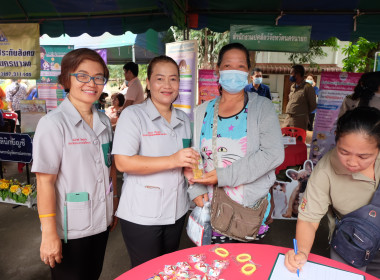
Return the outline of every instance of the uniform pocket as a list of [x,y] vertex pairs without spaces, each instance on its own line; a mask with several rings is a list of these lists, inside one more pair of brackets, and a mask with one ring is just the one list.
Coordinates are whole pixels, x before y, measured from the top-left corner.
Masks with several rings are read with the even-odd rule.
[[162,212],[162,196],[163,196],[161,188],[156,186],[146,186],[137,185],[135,188],[135,196],[133,202],[133,208],[139,216],[151,218],[157,218],[161,216]]
[[92,213],[91,200],[87,200],[89,201],[79,202],[66,202],[67,212],[67,225],[68,231],[73,230],[78,231],[88,229],[92,224]]

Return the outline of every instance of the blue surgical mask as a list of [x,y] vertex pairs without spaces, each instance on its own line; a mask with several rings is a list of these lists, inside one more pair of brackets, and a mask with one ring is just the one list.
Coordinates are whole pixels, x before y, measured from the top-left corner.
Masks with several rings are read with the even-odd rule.
[[262,77],[259,77],[255,78],[253,82],[255,83],[253,84],[261,84],[262,82]]
[[296,82],[296,80],[295,76],[290,76],[289,80],[290,78],[290,82],[293,82],[291,83]]
[[305,81],[311,85],[313,84],[313,81],[311,80],[307,80]]
[[235,94],[239,92],[244,89],[245,86],[248,85],[248,72],[236,70],[222,70],[224,71],[219,71],[220,74],[219,83],[225,91],[229,92],[227,93]]

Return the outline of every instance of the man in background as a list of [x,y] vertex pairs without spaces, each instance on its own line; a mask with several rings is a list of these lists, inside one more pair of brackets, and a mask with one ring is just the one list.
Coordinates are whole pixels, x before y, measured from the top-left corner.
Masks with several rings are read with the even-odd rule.
[[270,89],[267,85],[263,84],[262,85],[263,77],[262,70],[259,68],[253,68],[251,71],[251,75],[252,83],[246,86],[245,89],[246,92],[254,92],[258,93],[258,95],[265,97],[266,97],[271,100],[272,100],[272,95],[271,97]]
[[290,92],[289,96],[289,100],[286,109],[286,117],[283,124],[283,127],[296,127],[304,129],[306,132],[309,121],[309,117],[310,113],[316,109],[316,98],[315,91],[312,85],[311,85],[305,81],[305,68],[301,65],[293,65],[290,74],[290,80],[292,83]]
[[124,95],[125,97],[125,101],[123,106],[121,110],[131,105],[136,104],[142,103],[144,100],[144,91],[140,81],[137,76],[138,76],[138,66],[136,63],[132,62],[127,62],[123,67],[126,84],[129,87]]
[[21,127],[21,116],[20,105],[20,101],[26,99],[27,95],[27,87],[23,82],[22,84],[20,79],[18,80],[13,80],[11,84],[6,88],[6,100],[8,104],[8,110],[13,111],[18,114],[18,125],[16,125],[16,132],[19,133],[21,132],[20,125]]

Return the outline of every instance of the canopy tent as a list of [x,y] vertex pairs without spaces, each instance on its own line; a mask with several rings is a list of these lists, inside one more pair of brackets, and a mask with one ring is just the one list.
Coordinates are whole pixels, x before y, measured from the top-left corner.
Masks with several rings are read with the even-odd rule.
[[35,22],[40,23],[41,34],[47,34],[52,37],[57,37],[65,33],[71,36],[78,36],[84,33],[97,37],[107,31],[114,35],[120,35],[128,31],[136,33],[141,33],[151,28],[157,31],[167,30],[171,26],[187,26],[197,29],[207,27],[214,31],[222,32],[228,30],[231,24],[270,25],[312,25],[311,39],[325,39],[334,36],[344,41],[353,40],[361,36],[372,41],[380,41],[380,1],[370,0],[317,0],[309,1],[287,0],[241,0],[237,1],[223,0],[143,0],[136,1],[120,0],[99,1],[95,0],[80,1],[74,0],[9,0],[0,8],[0,23]]
[[102,49],[107,48],[107,64],[123,64],[129,61],[133,61],[140,64],[148,63],[155,56],[164,54],[165,50],[164,44],[162,40],[165,32],[157,32],[149,29],[146,33],[139,34],[135,34],[128,32],[122,35],[112,35],[107,32],[100,36],[94,37],[87,34],[83,34],[77,37],[71,37],[67,35],[63,35],[57,38],[52,38],[45,34],[40,37],[40,45],[74,45],[75,49],[79,48]]

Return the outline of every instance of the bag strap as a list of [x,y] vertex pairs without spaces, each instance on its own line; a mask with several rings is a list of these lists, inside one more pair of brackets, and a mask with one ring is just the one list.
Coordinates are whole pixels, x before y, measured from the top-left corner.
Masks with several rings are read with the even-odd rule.
[[[380,182],[379,185],[372,198],[370,203],[366,205],[368,205],[371,204],[375,206],[380,207]],[[339,216],[334,208],[334,207],[331,206],[332,211],[336,219],[340,221],[343,217],[341,217]],[[355,212],[357,210],[350,212],[351,213]],[[365,204],[363,207],[366,206]],[[361,209],[361,208],[362,207],[358,208]]]
[[376,191],[375,192],[370,203],[376,206],[380,207],[380,182],[379,184]]
[[[214,109],[213,120],[212,139],[212,146],[213,160],[214,168],[215,170],[218,166],[217,149],[217,132],[218,118],[218,114],[219,108],[220,98],[218,98],[215,100]],[[213,195],[215,198],[216,200],[217,194],[218,190],[219,192],[219,188],[216,184],[213,188],[214,195],[213,193]]]

